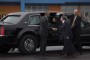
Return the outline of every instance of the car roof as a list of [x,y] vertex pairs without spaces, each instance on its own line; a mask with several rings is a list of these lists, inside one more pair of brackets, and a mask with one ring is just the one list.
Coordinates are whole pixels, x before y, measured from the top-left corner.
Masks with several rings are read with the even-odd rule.
[[[35,14],[33,15],[40,15],[42,13],[55,13],[55,12],[45,12],[41,11],[39,12],[15,12],[7,14],[8,15],[17,15],[24,16],[29,14],[31,15]],[[65,13],[67,12],[63,13],[68,16],[72,15],[74,13]],[[56,14],[57,13],[59,12],[56,12]],[[61,13],[60,11],[59,13]]]
[[14,13],[10,13],[6,15],[23,15],[32,14],[36,14],[45,13],[47,12],[12,12]]

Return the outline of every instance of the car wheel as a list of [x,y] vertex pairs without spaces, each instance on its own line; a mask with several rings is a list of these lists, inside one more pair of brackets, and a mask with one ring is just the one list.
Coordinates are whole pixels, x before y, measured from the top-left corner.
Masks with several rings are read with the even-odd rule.
[[0,46],[0,53],[3,54],[8,53],[8,52],[10,49],[11,48],[5,47]]
[[20,42],[19,47],[19,51],[24,54],[30,54],[35,52],[36,51],[37,43],[36,41],[38,40],[33,36],[31,35],[27,35],[23,36],[23,37]]

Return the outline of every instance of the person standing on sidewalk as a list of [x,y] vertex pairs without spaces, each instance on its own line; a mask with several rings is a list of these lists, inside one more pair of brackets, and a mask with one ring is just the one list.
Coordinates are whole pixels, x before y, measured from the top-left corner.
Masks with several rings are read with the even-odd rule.
[[[60,30],[62,33],[60,35],[62,34],[63,39],[64,41],[63,40],[64,44],[63,53],[65,57],[76,57],[77,53],[77,51],[74,46],[72,42],[73,35],[72,34],[71,28],[71,24],[69,20],[68,20],[66,16],[62,16],[60,19],[60,21],[63,23],[59,26],[58,27],[58,32]],[[61,29],[62,29],[62,30],[61,31]]]
[[47,16],[43,13],[41,17],[40,30],[40,38],[41,36],[40,45],[40,54],[43,55],[47,55],[45,54],[47,41],[48,31],[48,21]]
[[76,9],[75,8],[74,13],[72,17],[71,24],[72,22],[71,27],[73,35],[73,41],[76,48],[79,53],[81,54],[82,49],[82,45],[80,37],[81,27],[81,18],[78,14],[78,10]]

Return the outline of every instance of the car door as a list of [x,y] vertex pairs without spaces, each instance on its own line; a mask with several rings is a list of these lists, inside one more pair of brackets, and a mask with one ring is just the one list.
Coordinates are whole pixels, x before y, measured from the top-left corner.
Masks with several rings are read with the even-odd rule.
[[28,25],[29,27],[33,28],[34,32],[34,33],[39,34],[40,24],[41,18],[40,20],[40,15],[31,15],[29,16]]
[[88,22],[81,21],[81,36],[80,34],[81,38],[81,39],[83,43],[89,43],[90,41],[90,23]]

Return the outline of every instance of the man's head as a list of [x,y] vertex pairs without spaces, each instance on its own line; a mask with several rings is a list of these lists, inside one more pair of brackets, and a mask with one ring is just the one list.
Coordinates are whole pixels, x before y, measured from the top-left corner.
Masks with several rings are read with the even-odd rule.
[[62,16],[60,19],[61,22],[66,21],[68,18],[66,16]]
[[75,9],[74,12],[75,15],[79,14],[78,13],[78,9]]

